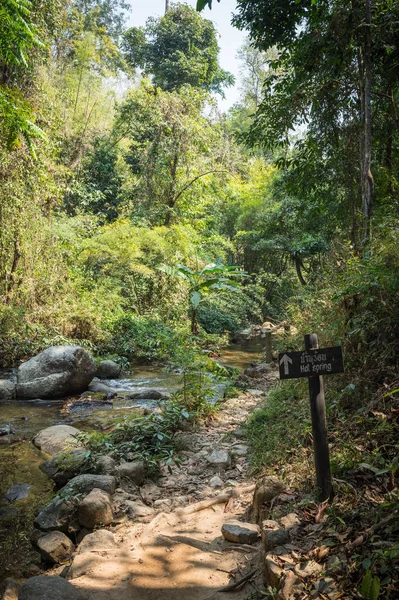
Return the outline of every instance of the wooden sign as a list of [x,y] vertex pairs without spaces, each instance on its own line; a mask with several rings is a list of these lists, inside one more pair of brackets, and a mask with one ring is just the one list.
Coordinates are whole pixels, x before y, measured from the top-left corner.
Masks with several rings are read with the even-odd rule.
[[317,335],[308,333],[305,337],[305,350],[300,352],[284,352],[279,354],[280,379],[286,379],[308,377],[314,451],[318,496],[321,501],[330,500],[334,497],[330,465],[323,380],[323,375],[342,373],[344,369],[341,346],[319,349]]
[[279,354],[279,359],[280,379],[286,379],[316,376],[334,374],[344,372],[342,350],[339,346],[327,348],[294,352],[285,352]]

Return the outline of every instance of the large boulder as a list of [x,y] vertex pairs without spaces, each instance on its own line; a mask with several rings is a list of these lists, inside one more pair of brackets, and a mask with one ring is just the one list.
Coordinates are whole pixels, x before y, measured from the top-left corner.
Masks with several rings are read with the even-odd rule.
[[57,398],[80,393],[86,390],[96,371],[95,363],[88,353],[80,346],[52,346],[23,364],[20,365],[17,375],[17,396],[23,398]]
[[121,478],[127,478],[134,482],[137,485],[141,485],[145,478],[145,474],[144,463],[141,461],[135,461],[131,462],[127,462],[120,465],[116,468],[116,474]]
[[7,400],[12,399],[15,395],[16,386],[15,383],[9,380],[5,379],[0,379],[0,400]]
[[43,600],[47,599],[56,600],[83,600],[83,596],[80,590],[79,590],[70,583],[61,577],[57,576],[45,576],[41,575],[28,579],[22,586],[19,593],[19,600]]
[[36,517],[34,523],[35,527],[43,531],[61,531],[67,534],[68,530],[68,525],[75,509],[74,503],[67,501],[63,498],[56,496],[49,504],[42,508]]
[[40,465],[40,469],[51,479],[54,481],[57,487],[61,487],[84,470],[87,456],[87,452],[84,448],[80,448],[72,451],[73,452],[61,452],[49,459],[45,461]]
[[115,362],[111,360],[102,360],[97,366],[96,376],[101,379],[107,379],[118,378],[120,374],[121,370],[120,366]]
[[113,549],[117,548],[117,543],[114,534],[110,531],[103,529],[99,529],[89,534],[84,537],[78,548],[78,553],[93,552],[98,552],[106,550]]
[[116,487],[116,481],[115,477],[109,475],[83,474],[75,477],[69,481],[67,485],[62,488],[59,494],[65,497],[75,496],[81,494],[86,495],[95,488],[98,488],[112,495],[115,491]]
[[81,432],[79,430],[71,426],[65,425],[56,425],[44,429],[38,432],[38,434],[34,437],[33,442],[37,447],[47,454],[53,456],[58,453],[79,446],[76,436]]
[[79,524],[88,529],[93,529],[100,525],[109,525],[113,520],[113,509],[110,495],[100,489],[93,489],[81,502],[78,507],[78,512],[77,512]]
[[114,477],[106,475],[99,475],[87,474],[77,476],[72,479],[60,490],[59,495],[54,498],[48,505],[41,509],[34,522],[34,526],[44,531],[52,531],[56,530],[68,533],[75,510],[78,497],[85,496],[91,492],[95,487],[103,490],[109,494],[113,494],[116,487],[116,481]]
[[70,539],[63,533],[59,531],[52,531],[46,535],[39,537],[37,544],[38,548],[44,561],[51,564],[58,564],[68,559],[72,554],[74,550],[74,545]]

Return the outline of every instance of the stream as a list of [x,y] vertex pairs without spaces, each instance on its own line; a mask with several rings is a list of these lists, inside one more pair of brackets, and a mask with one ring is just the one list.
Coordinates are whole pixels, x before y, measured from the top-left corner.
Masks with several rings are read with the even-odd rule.
[[[137,407],[151,409],[159,405],[155,400],[135,400],[121,397],[105,406],[78,406],[75,410],[65,411],[66,399],[54,400],[23,400],[17,399],[0,402],[0,428],[8,427],[15,432],[13,436],[4,435],[0,436],[0,581],[14,573],[16,568],[21,569],[21,565],[29,565],[34,555],[29,537],[26,532],[31,530],[33,519],[39,507],[50,500],[53,494],[53,484],[39,468],[44,456],[31,442],[35,434],[42,429],[56,424],[70,424],[81,430],[105,429],[112,421],[130,414]],[[182,383],[182,375],[159,366],[136,366],[132,374],[119,379],[107,380],[106,383],[119,392],[139,392],[149,388],[162,392],[174,393]],[[218,360],[221,364],[243,370],[253,361],[262,357],[262,340],[254,339],[244,344],[227,346]],[[26,483],[31,485],[29,497],[10,505],[2,496],[10,486],[17,483]],[[20,556],[15,563],[15,551]]]

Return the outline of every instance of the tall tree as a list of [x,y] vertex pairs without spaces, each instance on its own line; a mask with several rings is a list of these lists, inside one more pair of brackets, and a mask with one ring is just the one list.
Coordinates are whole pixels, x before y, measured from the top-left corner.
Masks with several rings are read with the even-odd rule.
[[[266,84],[263,100],[259,107],[249,139],[253,142],[275,147],[276,142],[288,150],[292,142],[292,133],[296,134],[294,145],[295,162],[309,162],[309,156],[331,168],[333,163],[343,158],[342,149],[352,144],[353,136],[357,137],[359,162],[350,162],[351,176],[358,181],[358,191],[354,198],[351,185],[346,199],[362,206],[364,241],[369,240],[374,190],[374,180],[371,169],[373,147],[380,143],[372,132],[372,125],[387,117],[395,128],[396,101],[395,96],[399,88],[391,79],[393,57],[399,58],[396,28],[385,30],[388,14],[392,20],[397,18],[398,6],[385,1],[373,7],[370,0],[336,1],[330,3],[306,1],[298,3],[276,0],[238,0],[238,13],[232,21],[241,28],[247,27],[254,44],[263,52],[277,45],[280,57],[274,62],[275,74]],[[372,100],[379,97],[378,105]],[[386,65],[383,73],[382,63]]]
[[129,29],[125,34],[124,39],[125,58],[132,67],[142,69],[143,73],[152,76],[155,85],[169,91],[175,90],[187,84],[200,89],[222,93],[223,88],[232,84],[234,80],[232,75],[220,68],[218,61],[219,50],[215,28],[212,22],[201,17],[195,10],[184,4],[172,5],[162,18],[151,18],[147,20],[145,27]]
[[194,203],[193,191],[200,182],[214,173],[222,174],[227,172],[229,157],[221,126],[211,120],[203,114],[209,99],[209,94],[188,86],[183,87],[178,91],[166,92],[154,87],[144,80],[139,89],[133,90],[119,108],[113,135],[115,144],[123,140],[129,145],[124,155],[133,177],[132,198],[137,214],[154,224],[170,225],[179,216],[179,206],[189,195]]

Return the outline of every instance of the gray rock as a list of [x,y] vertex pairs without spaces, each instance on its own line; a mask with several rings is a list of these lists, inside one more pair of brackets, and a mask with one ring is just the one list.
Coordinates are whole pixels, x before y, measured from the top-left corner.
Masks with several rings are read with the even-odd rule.
[[218,476],[217,475],[213,477],[212,477],[210,481],[209,482],[209,486],[213,488],[219,488],[223,487],[224,483],[222,479]]
[[37,434],[33,440],[33,443],[44,452],[52,456],[65,450],[69,450],[80,445],[76,438],[80,431],[74,427],[67,425],[55,425],[42,430]]
[[246,456],[246,455],[248,452],[248,446],[239,444],[232,447],[232,454],[233,454],[237,456]]
[[120,374],[121,370],[120,366],[115,362],[111,360],[102,360],[97,366],[96,376],[101,379],[114,378],[118,378]]
[[21,586],[18,582],[11,578],[6,578],[0,586],[0,596],[1,600],[18,600],[19,590]]
[[86,495],[96,488],[100,489],[112,495],[116,488],[116,481],[115,477],[107,475],[87,474],[83,474],[77,476],[70,480],[66,486],[60,491],[60,494],[65,497],[74,496],[82,494]]
[[65,500],[64,498],[56,497],[50,503],[40,510],[34,522],[34,526],[44,531],[50,531],[57,530],[66,533],[68,532],[68,522],[74,511],[74,504]]
[[229,541],[237,543],[246,544],[251,544],[256,542],[260,534],[260,529],[258,525],[249,523],[244,523],[237,521],[232,521],[223,524],[221,531],[224,538]]
[[124,463],[118,466],[116,470],[117,475],[121,478],[125,477],[133,481],[136,485],[140,485],[143,483],[145,475],[144,469],[144,465],[142,461],[136,461]]
[[78,518],[79,524],[88,529],[93,529],[99,525],[107,525],[111,523],[113,519],[113,509],[110,495],[101,489],[93,489],[81,502],[78,507]]
[[79,346],[53,346],[26,362],[21,364],[17,373],[17,396],[23,398],[57,398],[80,393],[86,390],[96,371],[95,363],[88,353]]
[[273,550],[277,546],[282,546],[290,542],[290,534],[288,529],[277,529],[273,530],[271,529],[267,529],[262,532],[262,541],[265,551]]
[[107,475],[111,475],[115,473],[116,465],[115,461],[112,457],[107,455],[104,455],[97,458],[95,464],[96,471],[100,474]]
[[207,458],[208,465],[212,470],[217,471],[221,471],[225,470],[229,468],[231,464],[231,458],[229,454],[226,450],[220,450],[214,449],[211,453]]
[[164,400],[169,398],[170,396],[168,393],[159,391],[154,389],[148,389],[137,392],[132,392],[127,396],[131,399],[138,400],[148,399],[155,400]]
[[107,550],[116,548],[117,544],[113,533],[105,529],[99,529],[85,536],[81,542],[78,547],[78,553],[82,553],[86,552]]
[[0,400],[7,400],[11,399],[15,397],[16,390],[16,386],[15,383],[9,380],[4,379],[0,379]]
[[51,479],[55,482],[58,487],[62,487],[70,480],[78,474],[84,469],[86,458],[86,450],[82,448],[74,450],[68,453],[62,452],[45,461],[40,465],[40,469]]
[[7,502],[12,502],[23,499],[28,497],[31,486],[30,484],[19,484],[21,483],[13,485],[8,489],[2,499],[9,501]]
[[22,585],[19,594],[19,600],[83,600],[83,596],[80,590],[79,590],[60,576],[37,576],[29,579]]
[[124,503],[128,508],[128,512],[131,517],[142,517],[154,514],[154,509],[150,507],[139,501],[135,501],[125,500]]
[[93,393],[94,394],[99,394],[101,393],[106,394],[106,398],[109,399],[114,397],[118,394],[117,393],[113,388],[108,385],[98,381],[93,381],[89,384],[88,388],[89,392]]
[[74,545],[70,539],[63,533],[59,531],[52,531],[52,532],[39,538],[37,542],[37,546],[44,561],[53,564],[58,564],[68,559],[74,551]]

